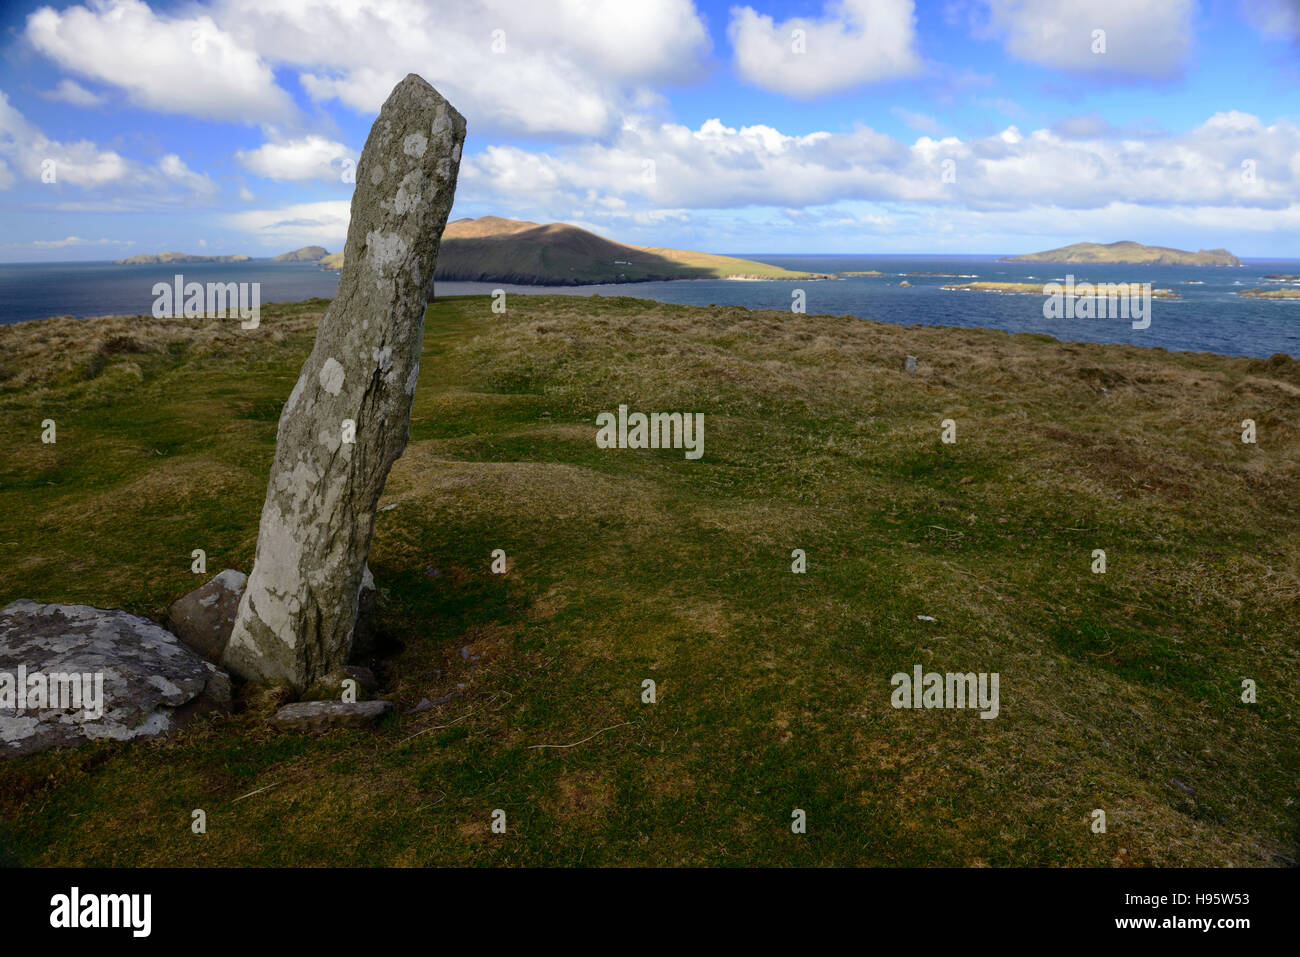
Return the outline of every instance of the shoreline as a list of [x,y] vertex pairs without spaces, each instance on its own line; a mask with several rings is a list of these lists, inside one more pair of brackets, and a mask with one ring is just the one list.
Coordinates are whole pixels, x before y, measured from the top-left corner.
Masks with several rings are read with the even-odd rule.
[[[1136,348],[1144,351],[1190,356],[1209,356],[1217,359],[1266,361],[1280,356],[1300,363],[1300,355],[1283,352],[1265,354],[1245,353],[1223,353],[1205,349],[1183,348],[1123,342],[1100,342],[1090,339],[1072,339],[1037,330],[1010,330],[987,326],[968,326],[942,323],[900,322],[851,314],[808,313],[799,315],[800,319],[850,318],[893,328],[945,330],[954,333],[985,333],[1009,336],[1030,336],[1064,346],[1084,345],[1112,349]],[[33,324],[67,320],[77,323],[98,322],[117,320],[138,320],[149,323],[185,324],[196,330],[209,328],[209,324],[229,323],[238,330],[238,315],[223,319],[172,317],[158,319],[147,313],[109,313],[102,315],[79,317],[68,314],[61,314],[0,324],[0,360],[2,360],[6,329],[31,328]],[[603,299],[626,298],[679,309],[707,311],[713,308],[738,309],[750,314],[781,310],[757,310],[739,305],[720,304],[704,305],[673,303],[641,296],[604,296],[594,292],[590,298]],[[332,299],[312,298],[261,303],[261,308],[277,312],[327,308]],[[458,293],[437,297],[426,304],[478,298],[490,299],[490,293]],[[562,293],[532,293],[529,298],[569,297]],[[699,280],[673,280],[687,283]],[[1268,300],[1283,302],[1291,300]]]

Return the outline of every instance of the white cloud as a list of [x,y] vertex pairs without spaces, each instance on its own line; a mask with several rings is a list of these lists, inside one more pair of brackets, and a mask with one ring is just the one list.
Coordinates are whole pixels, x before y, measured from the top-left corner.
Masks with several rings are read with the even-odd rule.
[[338,181],[350,162],[353,171],[359,154],[342,144],[317,135],[309,135],[298,139],[267,143],[254,150],[235,152],[240,163],[253,172],[265,178],[276,180],[298,180],[317,179]]
[[105,101],[103,97],[87,89],[71,79],[63,79],[54,89],[41,92],[41,96],[49,100],[66,102],[76,106],[89,107],[99,105]]
[[77,246],[112,245],[133,245],[135,241],[105,238],[95,239],[85,239],[75,236],[69,236],[63,239],[55,240],[36,240],[26,244],[9,244],[13,245],[22,245],[40,248],[61,248]]
[[79,186],[94,187],[127,179],[132,174],[132,164],[114,151],[100,150],[95,144],[84,140],[73,143],[62,143],[50,139],[11,105],[6,95],[0,90],[0,151],[16,169],[20,176],[40,182],[44,171],[52,170],[55,183],[65,183]]
[[350,199],[297,204],[275,209],[249,210],[228,215],[223,218],[229,227],[258,237],[264,245],[280,245],[286,242],[298,246],[313,244],[325,245],[332,249],[342,248],[350,217]]
[[277,85],[273,67],[297,69],[302,88],[317,101],[335,99],[361,113],[374,114],[397,83],[410,71],[422,75],[472,120],[475,132],[500,131],[538,135],[599,135],[614,127],[625,108],[644,108],[658,96],[652,86],[700,75],[711,45],[707,29],[690,0],[531,0],[527,4],[511,0],[316,0],[273,4],[258,0],[214,0],[208,8],[182,7],[182,16],[154,13],[142,0],[91,0],[58,12],[46,6],[28,16],[25,34],[30,44],[68,70],[124,90],[132,101],[148,109],[221,120],[285,124],[299,118],[288,94]]
[[1240,5],[1246,17],[1258,31],[1267,36],[1276,37],[1293,42],[1300,42],[1300,0],[1242,0]]
[[[1136,79],[1166,79],[1180,75],[1191,53],[1193,0],[989,0],[989,21],[993,34],[1003,36],[1007,52],[1018,59],[1077,74],[1085,74],[1121,81]],[[1097,30],[1104,31],[1104,52],[1094,52]]]
[[765,89],[801,98],[854,88],[863,84],[912,74],[920,67],[915,48],[915,20],[912,0],[836,0],[828,4],[820,20],[797,17],[778,23],[749,7],[733,7],[728,32],[735,54],[735,69],[742,79]]
[[[103,150],[88,139],[70,143],[52,140],[13,107],[4,92],[0,90],[0,158],[15,169],[17,174],[7,173],[8,166],[0,163],[0,189],[11,188],[21,179],[31,183],[34,189],[49,189],[52,197],[62,197],[64,186],[80,187],[97,195],[86,208],[116,209],[167,206],[181,202],[210,201],[216,197],[219,188],[209,176],[192,170],[175,154],[165,155],[153,167],[128,159],[111,150]],[[73,203],[62,208],[74,208],[83,204]]]
[[244,122],[288,119],[295,111],[287,94],[277,86],[270,66],[248,45],[237,40],[206,14],[183,18],[161,18],[140,0],[94,0],[90,7],[72,6],[60,12],[44,6],[27,17],[26,38],[34,47],[68,70],[120,88],[138,105],[161,112],[181,113],[205,118]]
[[414,71],[424,77],[470,119],[472,131],[595,136],[614,128],[623,109],[654,97],[650,84],[682,80],[699,74],[710,45],[707,31],[690,0],[529,0],[390,0],[363,5],[351,0],[321,0],[308,4],[267,4],[259,0],[218,0],[213,17],[268,61],[300,69],[301,86],[317,101],[336,99],[360,113],[374,114],[402,76]]
[[157,168],[165,178],[198,196],[211,199],[218,193],[218,188],[208,175],[194,172],[176,154],[167,154],[158,161]]
[[1086,129],[1021,131],[1013,125],[993,136],[969,139],[921,137],[909,145],[865,127],[842,133],[819,132],[794,137],[767,126],[732,128],[710,119],[697,130],[674,124],[628,123],[612,144],[587,143],[540,152],[495,145],[461,163],[461,193],[466,201],[510,208],[523,204],[551,208],[620,209],[611,199],[623,200],[629,212],[648,208],[705,209],[756,207],[799,208],[845,200],[857,200],[963,206],[974,210],[1023,209],[1045,206],[1096,210],[1118,202],[1150,207],[1211,206],[1252,210],[1251,216],[1291,207],[1300,191],[1300,129],[1288,121],[1266,126],[1253,115],[1226,111],[1184,134],[1140,137]]

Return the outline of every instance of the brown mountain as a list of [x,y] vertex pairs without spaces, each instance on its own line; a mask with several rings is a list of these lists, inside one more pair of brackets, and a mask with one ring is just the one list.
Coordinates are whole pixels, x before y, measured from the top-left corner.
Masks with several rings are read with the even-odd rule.
[[[777,279],[830,278],[822,274],[796,272],[756,261],[684,250],[632,246],[612,241],[579,227],[564,223],[540,224],[491,216],[453,221],[444,229],[434,280],[492,282],[528,285],[576,285],[698,278]],[[339,253],[322,260],[324,268],[341,268],[343,257]]]

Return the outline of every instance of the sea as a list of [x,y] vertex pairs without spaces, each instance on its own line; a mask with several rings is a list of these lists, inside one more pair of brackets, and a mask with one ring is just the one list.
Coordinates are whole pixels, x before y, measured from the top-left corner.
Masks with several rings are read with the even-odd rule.
[[[1110,343],[1263,358],[1279,352],[1300,358],[1300,299],[1260,300],[1234,295],[1247,288],[1300,288],[1300,284],[1263,281],[1266,274],[1300,275],[1300,259],[1251,259],[1236,267],[1086,265],[1007,263],[993,256],[779,255],[736,253],[740,256],[795,270],[824,273],[878,271],[885,275],[811,281],[686,280],[567,287],[445,282],[436,284],[436,296],[487,294],[498,288],[512,294],[629,296],[687,305],[732,305],[755,309],[790,310],[797,290],[803,290],[807,314],[850,315],[893,323],[971,327],[1046,334],[1061,340]],[[210,263],[171,265],[117,265],[107,262],[0,264],[0,324],[64,315],[149,314],[154,303],[153,286],[182,274],[187,282],[260,282],[261,304],[334,296],[339,276],[312,263],[276,263],[258,259],[245,263]],[[1128,318],[1044,318],[1044,295],[1008,295],[943,289],[944,284],[980,281],[1045,283],[1063,282],[1069,274],[1078,282],[1145,282],[1177,292],[1179,299],[1152,299],[1150,326],[1136,330]]]

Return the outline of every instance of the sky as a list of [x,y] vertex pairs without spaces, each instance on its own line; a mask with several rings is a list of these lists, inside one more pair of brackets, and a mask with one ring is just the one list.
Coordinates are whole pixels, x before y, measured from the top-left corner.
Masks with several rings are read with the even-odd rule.
[[1127,240],[1192,249],[1224,247],[1244,257],[1300,258],[1300,0],[845,0],[747,3],[701,0],[97,0],[60,4],[0,0],[0,262],[103,260],[159,251],[270,256],[312,243],[341,250],[346,234],[355,163],[382,102],[408,71],[423,75],[469,122],[452,218],[496,215],[539,222],[570,222],[622,242],[730,253],[1018,254],[1083,241]]

